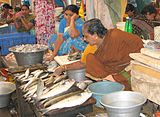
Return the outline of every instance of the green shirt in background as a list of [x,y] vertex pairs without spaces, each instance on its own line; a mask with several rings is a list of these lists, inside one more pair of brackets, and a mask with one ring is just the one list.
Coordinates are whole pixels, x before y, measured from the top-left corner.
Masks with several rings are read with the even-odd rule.
[[35,16],[31,14],[30,14],[24,18],[26,19],[25,20],[33,24],[33,27],[28,31],[27,31],[21,21],[19,19],[19,23],[21,23],[21,27],[18,29],[16,30],[19,32],[31,32],[29,31],[34,32],[33,30],[35,30]]

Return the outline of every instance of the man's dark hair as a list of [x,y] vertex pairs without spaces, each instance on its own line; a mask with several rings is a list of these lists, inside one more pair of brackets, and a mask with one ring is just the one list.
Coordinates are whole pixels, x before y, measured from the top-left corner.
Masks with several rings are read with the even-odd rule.
[[13,8],[8,4],[6,3],[4,4],[3,4],[2,8],[9,9]]
[[21,8],[19,7],[15,7],[14,11],[17,12],[21,11]]
[[75,5],[69,5],[65,8],[64,12],[67,10],[69,10],[73,12],[74,13],[78,14],[79,12],[79,7]]
[[141,12],[142,15],[146,15],[148,12],[150,14],[155,13],[156,15],[157,11],[156,8],[152,5],[149,5],[145,6]]
[[133,11],[135,12],[136,11],[134,6],[131,4],[127,4],[126,9],[127,10],[124,12]]
[[95,18],[90,20],[89,20],[84,23],[84,27],[87,31],[88,33],[92,35],[96,34],[101,38],[103,38],[107,32],[107,30],[104,26],[99,19]]

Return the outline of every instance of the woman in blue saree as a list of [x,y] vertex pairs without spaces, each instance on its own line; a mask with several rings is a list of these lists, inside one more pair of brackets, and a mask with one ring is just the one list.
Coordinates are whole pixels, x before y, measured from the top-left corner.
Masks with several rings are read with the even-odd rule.
[[82,28],[84,21],[80,18],[78,14],[79,8],[75,5],[70,5],[66,7],[64,11],[64,17],[60,22],[58,33],[56,36],[56,34],[51,36],[51,38],[48,42],[49,49],[53,51],[50,60],[51,60],[57,55],[62,56],[60,55],[64,55],[70,53],[71,49],[72,48],[73,48],[80,51],[84,51],[84,50],[87,45],[83,40],[82,37]]

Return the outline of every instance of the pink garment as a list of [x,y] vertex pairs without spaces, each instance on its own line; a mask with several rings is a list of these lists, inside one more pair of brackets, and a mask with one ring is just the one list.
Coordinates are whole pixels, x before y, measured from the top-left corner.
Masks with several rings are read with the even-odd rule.
[[48,2],[50,0],[35,0],[35,8],[36,20],[35,18],[36,22],[36,28],[35,26],[36,33],[37,43],[39,44],[43,44],[47,45],[51,35],[53,34],[55,29],[54,14],[54,3]]

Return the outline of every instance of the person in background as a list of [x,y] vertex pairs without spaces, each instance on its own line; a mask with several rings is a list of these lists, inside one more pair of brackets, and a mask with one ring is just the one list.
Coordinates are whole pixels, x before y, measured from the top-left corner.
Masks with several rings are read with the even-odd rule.
[[[99,81],[104,79],[119,82],[125,85],[126,86],[126,90],[130,90],[129,79],[122,76],[124,72],[125,67],[129,65],[131,59],[129,56],[130,53],[133,53],[140,52],[140,50],[143,46],[143,43],[141,39],[137,36],[117,29],[113,29],[107,30],[103,25],[100,20],[95,18],[90,20],[86,21],[83,26],[83,30],[84,40],[88,42],[90,46],[97,46],[97,49],[94,54],[91,53],[87,54],[86,59],[86,63],[84,63],[80,61],[70,64],[66,65],[63,65],[59,67],[55,70],[54,75],[60,75],[62,71],[77,69],[86,68],[86,72],[91,76],[95,78],[93,79]],[[109,75],[112,75],[112,78],[108,78]]]
[[[129,17],[132,18],[135,16],[136,12],[136,11],[135,7],[131,4],[127,4],[125,13],[124,18]],[[124,20],[125,20],[126,19],[124,19]]]
[[135,34],[144,39],[152,39],[153,41],[154,37],[154,23],[151,21],[155,20],[155,15],[156,17],[157,12],[154,6],[150,5],[146,5],[148,6],[145,6],[141,12],[141,15],[139,15],[132,20],[133,28],[133,34]]
[[29,31],[34,30],[35,22],[35,16],[31,14],[28,13],[30,13],[29,6],[27,5],[22,5],[21,7],[21,11],[17,12],[14,17],[14,23],[16,28],[18,32],[31,32]]
[[21,8],[19,7],[15,7],[14,10],[15,14],[16,13],[21,11]]
[[59,30],[57,35],[52,35],[50,40],[48,42],[49,49],[53,51],[52,54],[53,55],[49,58],[47,59],[52,60],[53,60],[56,55],[62,55],[69,54],[72,50],[77,51],[84,51],[84,50],[87,45],[83,40],[82,37],[82,28],[84,21],[80,18],[78,14],[79,8],[78,6],[74,5],[70,5],[66,7],[64,11],[64,18],[60,21]]
[[12,12],[13,14],[12,10],[13,8],[8,4],[6,3],[2,5],[2,13],[0,15],[0,25],[6,24],[7,20],[11,18],[12,16],[13,18],[13,16]]

